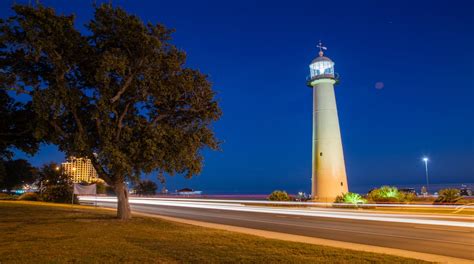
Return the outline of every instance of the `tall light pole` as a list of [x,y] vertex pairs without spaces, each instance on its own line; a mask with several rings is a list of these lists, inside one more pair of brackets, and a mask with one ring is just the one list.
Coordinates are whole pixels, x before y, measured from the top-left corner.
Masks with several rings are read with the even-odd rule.
[[429,184],[428,169],[428,161],[429,161],[428,157],[423,157],[423,160],[425,164],[425,168],[426,180],[427,187],[426,188],[427,194],[429,191]]

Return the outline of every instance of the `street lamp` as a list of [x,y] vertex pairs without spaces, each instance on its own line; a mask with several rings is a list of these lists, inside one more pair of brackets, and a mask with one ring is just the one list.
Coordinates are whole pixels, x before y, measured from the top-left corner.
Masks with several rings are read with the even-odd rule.
[[429,184],[428,169],[428,161],[429,161],[428,157],[423,157],[423,159],[421,160],[423,160],[425,164],[425,168],[426,182],[427,185],[426,188],[427,193],[429,193]]

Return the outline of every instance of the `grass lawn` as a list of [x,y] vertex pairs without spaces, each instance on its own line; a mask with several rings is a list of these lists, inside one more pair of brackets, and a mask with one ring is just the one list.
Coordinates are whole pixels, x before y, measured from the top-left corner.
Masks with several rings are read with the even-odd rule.
[[106,263],[140,262],[167,263],[333,263],[425,263],[421,261],[386,255],[354,251],[314,245],[276,240],[219,230],[171,222],[149,217],[134,217],[131,221],[123,222],[114,219],[114,212],[81,206],[59,205],[36,202],[0,201],[0,263]]

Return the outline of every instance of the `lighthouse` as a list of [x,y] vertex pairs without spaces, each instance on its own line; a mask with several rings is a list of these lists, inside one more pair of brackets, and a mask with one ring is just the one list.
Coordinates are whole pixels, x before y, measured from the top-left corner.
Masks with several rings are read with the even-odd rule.
[[312,198],[320,201],[333,202],[337,195],[348,192],[348,188],[342,143],[334,87],[337,81],[334,70],[334,62],[329,58],[325,56],[323,51],[327,49],[319,41],[319,55],[309,64],[310,72],[307,85],[313,89],[313,123],[312,146]]

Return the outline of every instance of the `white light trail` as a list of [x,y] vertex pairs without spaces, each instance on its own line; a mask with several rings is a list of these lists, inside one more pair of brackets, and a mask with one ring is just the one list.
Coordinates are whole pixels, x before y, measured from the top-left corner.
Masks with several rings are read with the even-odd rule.
[[[129,199],[146,200],[152,200],[175,201],[205,202],[217,202],[229,204],[229,203],[248,204],[255,204],[278,205],[287,205],[310,206],[322,206],[331,207],[335,205],[340,206],[354,206],[354,204],[335,203],[325,202],[300,202],[278,201],[251,200],[209,199],[187,198],[153,198],[137,197],[133,197]],[[368,207],[366,208],[375,207],[395,207],[418,208],[447,208],[456,209],[460,207],[459,205],[444,205],[422,204],[357,204],[357,207]],[[465,205],[463,209],[474,209],[474,205]]]
[[[178,207],[209,209],[246,212],[264,213],[290,215],[332,218],[377,221],[404,223],[447,226],[474,228],[474,222],[447,220],[425,219],[422,218],[437,218],[436,216],[427,216],[403,214],[363,213],[351,211],[345,212],[342,211],[328,210],[274,208],[251,206],[246,206],[242,204],[234,204],[235,200],[230,201],[228,200],[184,199],[179,199],[143,198],[129,198],[130,204],[155,205]],[[99,202],[117,202],[115,197],[83,197],[79,197],[80,201]],[[456,219],[463,219],[472,220],[472,217],[456,217]],[[446,218],[448,217],[440,216],[438,218]],[[243,201],[246,203],[249,201]]]

